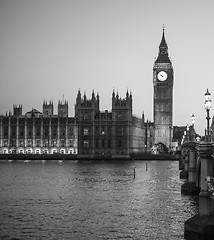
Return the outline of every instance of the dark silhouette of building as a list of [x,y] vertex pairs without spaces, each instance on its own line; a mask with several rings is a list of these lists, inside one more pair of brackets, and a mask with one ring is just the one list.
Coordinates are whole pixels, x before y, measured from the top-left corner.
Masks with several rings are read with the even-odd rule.
[[28,152],[35,153],[78,153],[79,157],[127,157],[134,153],[145,152],[150,152],[152,147],[158,144],[163,144],[170,150],[172,149],[173,127],[173,86],[174,76],[172,64],[168,54],[168,47],[165,39],[164,28],[163,32],[158,55],[153,67],[154,105],[154,122],[145,121],[144,113],[141,118],[134,116],[132,112],[132,94],[127,91],[125,98],[121,98],[113,90],[112,97],[112,107],[111,111],[100,111],[100,98],[98,93],[96,96],[93,90],[90,100],[86,98],[86,93],[82,96],[80,91],[78,91],[75,107],[75,117],[68,117],[68,102],[65,100],[58,102],[58,114],[54,116],[54,106],[52,101],[44,101],[42,113],[35,109],[33,109],[22,116],[22,106],[14,105],[14,113],[4,116],[0,116],[0,152],[4,153],[7,152],[24,153]]
[[166,147],[171,148],[172,139],[173,135],[173,77],[174,79],[173,73],[173,69],[171,61],[168,55],[168,47],[165,39],[164,30],[163,28],[163,33],[161,42],[159,46],[159,53],[153,67],[153,75],[154,97],[154,140],[156,144],[160,142],[164,144]]
[[120,157],[129,157],[131,153],[145,151],[145,131],[144,114],[142,118],[138,118],[132,115],[132,94],[127,91],[126,96],[123,100],[113,90],[112,97],[112,111],[108,112],[107,110],[102,112],[99,107],[100,103],[99,95],[95,95],[94,90],[90,99],[87,98],[85,93],[82,98],[80,90],[77,95],[75,109],[75,117],[77,118],[78,126],[78,153],[79,157],[111,157],[115,158]]

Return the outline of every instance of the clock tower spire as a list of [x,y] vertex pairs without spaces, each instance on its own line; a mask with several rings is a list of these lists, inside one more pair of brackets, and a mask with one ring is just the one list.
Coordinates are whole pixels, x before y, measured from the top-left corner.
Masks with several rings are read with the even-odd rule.
[[153,113],[154,121],[154,134],[155,144],[160,142],[166,145],[170,150],[172,140],[173,122],[172,123],[173,117],[173,82],[174,76],[172,64],[168,54],[168,47],[165,38],[165,31],[163,27],[162,38],[159,47],[159,51],[157,59],[154,63],[153,70],[153,76],[154,98],[154,115]]
[[159,53],[158,57],[156,61],[156,63],[171,63],[171,62],[168,55],[168,48],[165,38],[164,28],[163,26],[163,31],[162,38],[161,42],[159,46]]

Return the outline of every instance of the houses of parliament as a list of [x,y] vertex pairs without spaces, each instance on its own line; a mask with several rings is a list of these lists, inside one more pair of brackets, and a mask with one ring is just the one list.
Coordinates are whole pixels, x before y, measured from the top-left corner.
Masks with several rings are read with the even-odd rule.
[[13,113],[0,116],[0,153],[5,153],[52,154],[56,153],[67,154],[76,154],[80,157],[121,157],[125,158],[134,153],[143,152],[148,152],[156,143],[163,143],[167,148],[171,148],[173,133],[173,77],[173,69],[171,61],[168,55],[168,47],[165,39],[164,28],[160,44],[158,56],[154,63],[153,70],[153,88],[154,86],[153,110],[154,122],[146,121],[143,113],[141,117],[134,116],[132,112],[132,93],[127,91],[122,98],[116,92],[112,91],[112,107],[111,111],[100,111],[100,95],[92,91],[90,98],[78,91],[75,106],[75,117],[68,117],[68,102],[65,100],[58,102],[58,113],[54,114],[54,106],[52,101],[48,102],[44,101],[42,107],[42,112],[33,109],[24,114],[22,112],[22,105],[13,105]]

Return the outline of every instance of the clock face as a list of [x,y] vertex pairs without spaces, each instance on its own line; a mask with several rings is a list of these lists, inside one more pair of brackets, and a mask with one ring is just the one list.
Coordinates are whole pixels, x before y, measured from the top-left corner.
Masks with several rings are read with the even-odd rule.
[[157,76],[158,80],[163,81],[165,81],[167,78],[167,73],[163,71],[160,71]]

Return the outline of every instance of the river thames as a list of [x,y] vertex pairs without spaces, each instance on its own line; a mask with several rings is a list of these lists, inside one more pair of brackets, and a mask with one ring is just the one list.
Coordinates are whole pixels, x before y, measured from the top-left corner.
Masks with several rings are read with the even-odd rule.
[[185,182],[179,179],[179,167],[177,161],[121,161],[117,162],[95,161],[72,161],[63,163],[53,162],[44,163],[38,162],[0,162],[0,240],[17,240],[40,239],[50,240],[118,239],[132,239],[147,240],[156,239],[173,240],[184,239],[184,222],[198,212],[198,201],[197,197],[186,196],[181,194],[181,185]]

